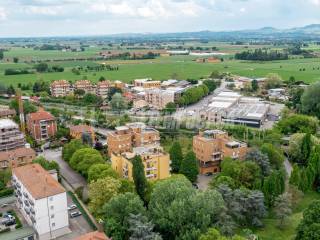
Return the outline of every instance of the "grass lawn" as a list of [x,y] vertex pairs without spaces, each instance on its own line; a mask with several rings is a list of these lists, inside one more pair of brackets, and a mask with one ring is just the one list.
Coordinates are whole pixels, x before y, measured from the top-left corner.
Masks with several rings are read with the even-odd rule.
[[[240,61],[227,59],[223,62],[217,63],[197,63],[193,60],[198,57],[192,56],[176,56],[172,57],[161,57],[149,60],[122,60],[106,61],[107,64],[115,65],[119,65],[119,71],[113,71],[89,72],[82,71],[80,75],[76,75],[70,71],[76,66],[93,65],[99,64],[99,62],[89,61],[75,61],[69,60],[49,63],[49,65],[59,65],[64,67],[65,71],[61,73],[43,73],[7,76],[4,75],[4,70],[8,68],[32,68],[33,64],[19,63],[17,64],[4,62],[0,63],[0,83],[7,85],[13,84],[34,82],[42,79],[48,81],[60,79],[73,80],[71,81],[87,78],[93,81],[98,81],[101,75],[111,80],[121,80],[125,82],[129,82],[137,78],[144,78],[149,77],[158,80],[164,80],[172,78],[182,79],[208,77],[212,71],[217,70],[223,72],[230,72],[234,74],[251,77],[263,77],[270,73],[278,73],[284,80],[289,79],[290,76],[294,76],[296,80],[301,80],[310,83],[320,80],[320,58],[300,59],[293,59],[280,61],[262,62]],[[35,57],[41,57],[46,56],[49,58],[55,58],[61,55],[62,58],[78,53],[64,53],[57,51],[35,51]],[[30,49],[20,49],[21,55],[26,56],[30,55]],[[92,54],[97,50],[93,50],[87,53],[85,52],[78,54]],[[14,51],[10,51],[6,54],[14,55]]]
[[288,220],[287,225],[284,229],[280,229],[276,226],[278,226],[278,220],[270,218],[269,218],[264,221],[265,227],[262,229],[255,232],[257,233],[262,240],[290,240],[294,239],[295,235],[295,230],[300,222],[302,218],[303,214],[303,210],[307,208],[313,201],[318,200],[320,199],[320,194],[315,192],[308,192],[310,193],[306,193],[302,199],[293,210],[293,213]]

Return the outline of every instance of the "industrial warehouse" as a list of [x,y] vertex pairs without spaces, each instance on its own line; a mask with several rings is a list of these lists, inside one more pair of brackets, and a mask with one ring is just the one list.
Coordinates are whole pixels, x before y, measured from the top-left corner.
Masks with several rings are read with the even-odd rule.
[[248,97],[242,97],[239,93],[231,91],[223,91],[218,94],[210,100],[208,106],[203,107],[199,112],[202,120],[210,121],[216,123],[220,123],[241,124],[253,127],[261,127],[268,118],[268,114],[270,110],[270,104],[262,101],[260,98]]

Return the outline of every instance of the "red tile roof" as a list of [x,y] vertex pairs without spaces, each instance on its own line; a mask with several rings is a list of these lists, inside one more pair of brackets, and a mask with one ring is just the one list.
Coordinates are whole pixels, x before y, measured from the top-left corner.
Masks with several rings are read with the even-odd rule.
[[55,120],[55,117],[50,113],[43,110],[39,110],[38,112],[32,113],[29,114],[28,117],[31,121],[42,120]]
[[88,132],[92,132],[94,131],[92,127],[88,125],[82,124],[83,125],[79,125],[71,126],[70,128],[70,132],[81,132],[79,133]]
[[22,157],[29,156],[34,156],[35,158],[36,154],[35,152],[32,148],[28,148],[22,147],[10,151],[6,151],[0,152],[0,161],[8,160],[10,159]]
[[13,173],[22,183],[28,191],[32,196],[32,197],[36,199],[40,199],[59,194],[66,192],[64,188],[60,184],[59,182],[54,179],[51,175],[38,164],[31,164],[19,167],[13,169]]

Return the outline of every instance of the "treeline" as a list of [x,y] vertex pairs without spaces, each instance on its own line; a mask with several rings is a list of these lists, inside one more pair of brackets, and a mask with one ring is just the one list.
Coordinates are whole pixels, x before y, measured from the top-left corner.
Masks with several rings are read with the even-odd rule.
[[257,49],[253,51],[245,51],[240,53],[236,53],[235,55],[235,59],[242,60],[263,61],[284,60],[286,60],[288,59],[288,54],[286,53],[281,52],[277,51],[270,51],[259,49]]
[[[41,73],[46,72],[63,72],[64,70],[64,68],[60,66],[56,65],[56,66],[49,67],[47,63],[40,63],[36,65],[35,64],[34,68],[36,71]],[[29,74],[33,74],[36,72],[32,69],[26,69],[28,68],[22,69],[16,69],[8,68],[10,69],[5,69],[4,74],[5,75],[14,75]]]
[[29,74],[33,74],[34,72],[33,70],[27,69],[13,69],[9,68],[11,69],[5,69],[4,74],[5,75],[14,75]]
[[178,103],[180,106],[184,106],[192,104],[197,102],[203,98],[204,96],[208,95],[209,91],[208,87],[204,84],[199,86],[187,89],[183,94],[181,98],[179,99]]

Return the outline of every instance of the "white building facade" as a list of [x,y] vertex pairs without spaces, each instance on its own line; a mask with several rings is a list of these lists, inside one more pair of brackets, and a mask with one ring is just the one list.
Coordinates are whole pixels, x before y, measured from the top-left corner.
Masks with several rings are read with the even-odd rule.
[[70,232],[67,205],[67,197],[66,192],[62,186],[45,170],[39,164],[31,164],[13,169],[12,181],[17,199],[17,205],[27,222],[33,227],[36,232],[36,235],[39,240],[45,240],[54,239]]

